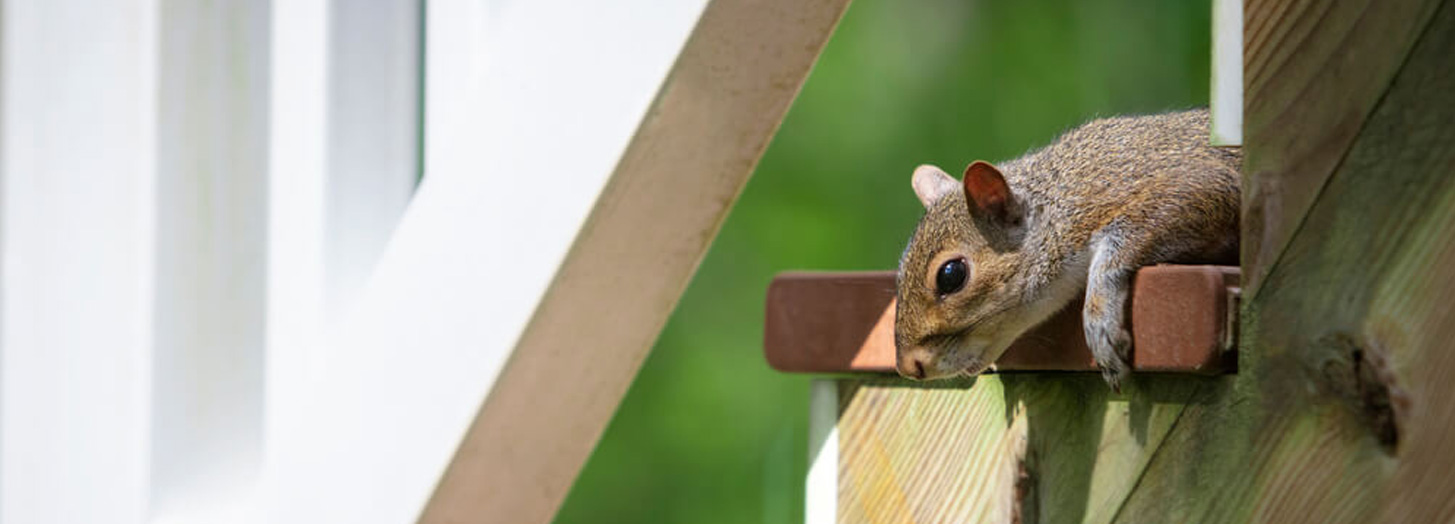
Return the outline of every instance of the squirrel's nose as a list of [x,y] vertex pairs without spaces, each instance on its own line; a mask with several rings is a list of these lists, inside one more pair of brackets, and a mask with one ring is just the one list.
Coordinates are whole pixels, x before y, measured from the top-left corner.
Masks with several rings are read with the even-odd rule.
[[926,377],[925,366],[925,362],[922,357],[914,355],[909,355],[898,358],[897,369],[900,375],[906,378],[917,380],[922,380]]

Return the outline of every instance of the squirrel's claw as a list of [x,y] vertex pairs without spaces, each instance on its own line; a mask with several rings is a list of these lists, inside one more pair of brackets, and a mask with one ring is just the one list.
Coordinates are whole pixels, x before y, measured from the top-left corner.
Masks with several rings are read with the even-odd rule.
[[1131,368],[1128,364],[1131,342],[1131,335],[1119,325],[1110,325],[1103,319],[1096,320],[1088,319],[1085,326],[1088,344],[1105,380],[1114,392],[1120,393],[1122,384],[1129,376]]
[[1119,362],[1111,366],[1101,366],[1101,373],[1105,381],[1113,392],[1119,394],[1122,392],[1122,382],[1129,374],[1124,365]]

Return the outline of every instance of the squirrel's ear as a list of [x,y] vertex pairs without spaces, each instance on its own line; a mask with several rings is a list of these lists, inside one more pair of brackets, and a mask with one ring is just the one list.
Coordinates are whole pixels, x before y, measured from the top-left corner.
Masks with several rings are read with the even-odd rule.
[[915,169],[912,178],[912,186],[921,203],[928,209],[940,198],[954,191],[958,185],[952,177],[937,167],[930,165],[922,165]]
[[1000,171],[990,163],[977,160],[966,168],[963,179],[965,193],[968,205],[974,215],[1003,224],[1011,222],[1011,193]]

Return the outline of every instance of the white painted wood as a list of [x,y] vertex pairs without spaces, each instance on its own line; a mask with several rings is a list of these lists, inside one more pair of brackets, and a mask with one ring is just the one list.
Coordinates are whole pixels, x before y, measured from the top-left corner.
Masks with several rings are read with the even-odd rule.
[[420,174],[420,144],[421,26],[422,0],[331,0],[329,10],[328,53],[328,166],[325,249],[327,308],[331,313],[347,305],[374,268],[410,199]]
[[808,427],[809,443],[809,468],[806,480],[805,524],[837,524],[838,494],[839,440],[837,429],[839,410],[839,393],[836,381],[831,379],[814,379],[811,383]]
[[1214,0],[1213,5],[1211,99],[1211,139],[1214,146],[1240,146],[1242,142],[1243,89],[1243,0]]
[[154,313],[152,483],[151,511],[156,517],[182,523],[230,518],[242,509],[262,461],[263,429],[266,260],[270,8],[268,2],[162,0],[160,17],[155,308]]
[[272,13],[269,138],[268,222],[267,347],[269,441],[281,422],[271,419],[291,406],[290,400],[297,396],[296,383],[305,380],[312,366],[306,352],[315,344],[324,318],[324,276],[326,149],[328,0],[292,0],[275,5]]
[[[303,425],[310,415],[304,403],[311,378],[317,374],[316,352],[325,316],[325,243],[327,119],[328,0],[291,0],[275,4],[272,12],[269,179],[267,302],[267,343],[265,407],[265,464],[258,511],[269,512],[277,484],[271,480],[280,463],[307,461],[307,457],[286,455],[287,428]],[[264,522],[282,522],[275,518],[263,518]]]
[[0,523],[141,523],[148,518],[151,442],[150,437],[156,125],[157,9],[155,1],[5,0],[0,5],[0,152],[0,248],[4,287],[0,287]]
[[275,522],[403,522],[416,518],[597,195],[641,119],[704,4],[702,0],[663,4],[642,0],[611,4],[572,0],[504,5],[480,0],[430,1],[427,17],[425,172],[423,181],[368,282],[325,343],[313,349],[317,373],[309,377],[307,394],[297,400],[308,414],[278,433],[270,510]]

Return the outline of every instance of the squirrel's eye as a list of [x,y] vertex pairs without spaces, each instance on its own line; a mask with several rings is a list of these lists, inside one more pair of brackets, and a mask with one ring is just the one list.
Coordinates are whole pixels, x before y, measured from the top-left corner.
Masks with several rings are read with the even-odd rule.
[[968,268],[964,259],[957,258],[945,262],[939,269],[936,276],[936,286],[938,294],[945,295],[958,291],[963,287],[967,279],[968,273]]

